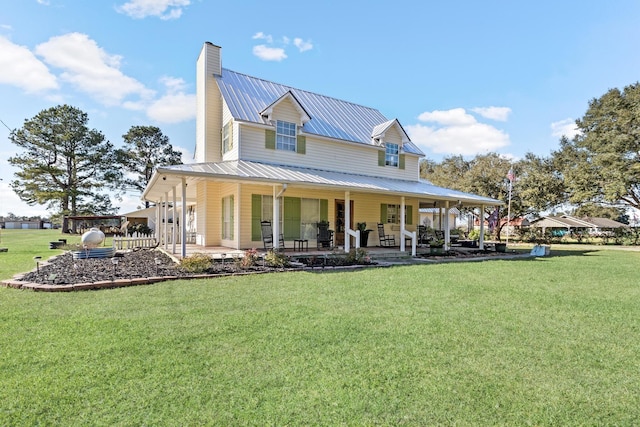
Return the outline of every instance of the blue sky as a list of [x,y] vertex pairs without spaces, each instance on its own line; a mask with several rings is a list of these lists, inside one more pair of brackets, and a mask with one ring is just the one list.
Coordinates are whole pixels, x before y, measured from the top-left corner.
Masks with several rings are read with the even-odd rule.
[[[223,67],[247,74],[379,109],[388,119],[397,118],[429,158],[437,160],[452,154],[472,155],[493,151],[518,159],[528,151],[545,156],[557,148],[561,134],[573,135],[573,121],[585,113],[588,101],[615,87],[621,88],[640,79],[640,3],[634,0],[600,1],[545,1],[531,2],[462,0],[453,2],[424,0],[296,2],[292,1],[126,0],[7,0],[0,10],[0,214],[47,215],[43,207],[29,207],[7,188],[14,172],[6,161],[18,148],[8,141],[9,129],[18,128],[40,111],[66,102],[88,113],[90,128],[99,129],[114,145],[122,145],[122,136],[133,125],[157,125],[184,154],[184,162],[192,161],[195,138],[195,61],[205,40],[222,46]],[[139,203],[137,194],[131,193],[122,201],[120,213],[134,210]]]

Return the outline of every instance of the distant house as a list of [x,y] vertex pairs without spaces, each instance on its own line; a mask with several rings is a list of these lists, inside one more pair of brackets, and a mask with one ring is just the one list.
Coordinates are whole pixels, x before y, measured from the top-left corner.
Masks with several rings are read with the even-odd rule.
[[538,219],[531,222],[532,227],[541,228],[544,234],[549,229],[553,235],[559,237],[571,233],[581,233],[593,236],[599,236],[609,234],[619,228],[628,227],[628,225],[606,218],[594,218],[592,217],[578,218],[567,215],[549,216]]
[[[187,235],[189,223],[193,225],[195,244],[203,246],[221,246],[236,249],[262,247],[261,221],[271,221],[274,235],[283,234],[285,241],[308,240],[311,247],[315,244],[318,221],[329,221],[335,244],[347,250],[360,244],[356,224],[364,221],[374,230],[377,223],[383,223],[386,233],[395,235],[401,249],[405,251],[405,237],[413,237],[419,221],[419,209],[436,207],[444,211],[444,228],[447,235],[449,212],[456,205],[479,207],[502,205],[498,200],[436,186],[419,178],[419,161],[424,155],[397,119],[389,119],[375,109],[222,68],[221,47],[206,42],[197,61],[197,105],[195,163],[157,168],[143,194],[143,199],[157,205],[156,223],[162,223],[166,203],[175,204],[180,216],[181,232]],[[166,240],[166,232],[158,227],[159,239]]]
[[4,228],[9,229],[44,229],[44,220],[4,220]]
[[[444,209],[438,208],[419,208],[420,224],[437,230],[444,230],[445,222],[444,213]],[[448,223],[449,229],[453,229],[459,227],[460,211],[454,207],[449,209],[448,218]]]

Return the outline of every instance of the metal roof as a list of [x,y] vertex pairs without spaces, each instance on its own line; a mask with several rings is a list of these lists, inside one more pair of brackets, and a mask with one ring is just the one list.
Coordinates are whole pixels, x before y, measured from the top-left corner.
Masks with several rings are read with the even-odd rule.
[[183,176],[192,179],[204,179],[247,182],[260,182],[270,184],[288,184],[312,187],[326,187],[332,189],[414,197],[433,200],[446,200],[475,205],[483,204],[490,205],[500,205],[505,204],[498,200],[436,186],[424,181],[414,181],[384,178],[301,167],[279,165],[249,161],[238,160],[224,162],[175,165],[157,168],[143,196],[146,200],[154,200],[158,199],[175,187]]
[[[298,89],[250,76],[223,68],[221,76],[215,76],[222,95],[227,104],[234,119],[261,124],[265,123],[260,113],[288,92],[291,92],[312,119],[303,125],[304,132],[321,136],[372,145],[372,132],[381,125],[388,125],[390,121],[383,115],[378,110],[334,98]],[[403,152],[421,155],[425,155],[416,145],[409,141],[403,144]]]

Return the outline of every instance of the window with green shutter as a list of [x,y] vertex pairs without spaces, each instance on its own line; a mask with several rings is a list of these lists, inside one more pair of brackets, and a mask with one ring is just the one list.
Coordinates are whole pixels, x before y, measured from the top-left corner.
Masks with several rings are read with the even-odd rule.
[[256,194],[252,194],[251,199],[251,236],[252,241],[260,241],[262,238],[261,222],[262,220],[262,195]]
[[283,232],[285,240],[300,239],[301,211],[301,199],[294,197],[284,197],[283,227]]
[[302,135],[298,135],[297,137],[297,141],[296,152],[299,154],[306,154],[306,137]]
[[270,149],[275,149],[276,147],[276,134],[275,130],[270,129],[266,129],[265,132],[265,148]]
[[[400,216],[401,206],[397,204],[380,204],[380,222],[384,224],[386,223],[393,224],[400,224]],[[413,225],[413,207],[410,205],[405,205],[405,225]]]

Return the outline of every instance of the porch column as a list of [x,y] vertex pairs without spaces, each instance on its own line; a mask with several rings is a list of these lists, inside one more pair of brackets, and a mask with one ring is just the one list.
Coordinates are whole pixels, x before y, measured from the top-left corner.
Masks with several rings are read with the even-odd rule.
[[176,229],[178,221],[177,222],[176,207],[177,207],[176,200],[176,189],[175,185],[172,189],[172,199],[173,203],[172,214],[173,221],[172,232],[172,254],[176,254],[176,234],[177,230]]
[[272,239],[272,245],[273,249],[277,251],[279,248],[279,237],[280,233],[279,226],[279,201],[277,189],[277,185],[273,185],[273,206]]
[[401,252],[405,252],[405,213],[406,208],[405,203],[405,197],[403,196],[401,197],[400,212],[400,250]]
[[350,206],[350,192],[345,190],[344,200],[345,198],[345,209],[344,213],[345,217],[343,218],[345,231],[344,234],[344,251],[349,253],[350,247]]
[[449,216],[449,212],[450,208],[449,205],[450,201],[445,201],[444,216],[444,238],[445,242],[444,249],[449,251],[450,247],[450,237]]
[[181,205],[182,209],[181,216],[181,255],[183,258],[186,257],[186,215],[187,205],[186,198],[187,200],[186,193],[186,189],[187,185],[186,180],[183,176],[181,184],[182,190],[181,199]]
[[156,233],[157,239],[160,245],[162,242],[162,229],[161,231],[162,223],[162,215],[163,199],[161,196],[157,205],[157,214]]
[[480,208],[480,213],[479,217],[480,223],[480,230],[479,245],[479,249],[484,249],[484,229],[485,231],[484,222],[484,215],[485,205],[481,205]]
[[165,251],[168,250],[168,202],[169,196],[168,198],[168,193],[169,192],[165,193],[165,199],[166,201],[164,207],[164,232],[163,230],[164,238],[164,245]]

